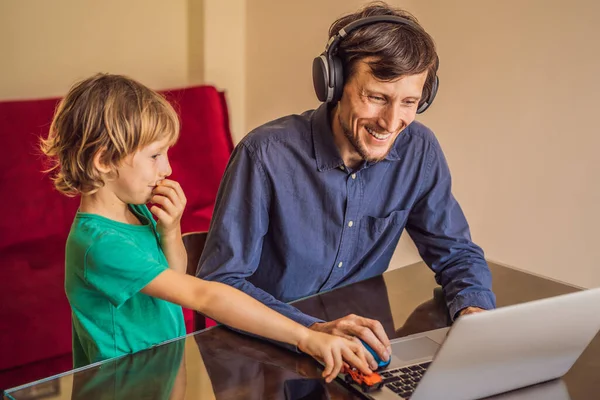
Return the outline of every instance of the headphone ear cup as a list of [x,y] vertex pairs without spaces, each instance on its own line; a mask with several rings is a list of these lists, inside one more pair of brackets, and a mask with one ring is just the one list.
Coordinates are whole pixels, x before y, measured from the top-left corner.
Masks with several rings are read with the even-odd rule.
[[337,103],[341,98],[343,93],[344,81],[344,73],[341,59],[336,56],[332,56],[332,73],[334,74],[334,78],[333,97],[329,102],[333,104]]
[[436,96],[438,90],[439,84],[439,78],[436,73],[435,79],[434,79],[430,93],[428,97],[424,102],[420,104],[418,110],[417,109],[417,114],[421,114],[422,113],[430,107],[434,100]]
[[322,54],[315,58],[314,57],[312,68],[313,84],[316,95],[320,102],[324,102],[327,100],[329,88],[328,87],[329,80],[328,71],[327,60],[326,56],[323,52]]

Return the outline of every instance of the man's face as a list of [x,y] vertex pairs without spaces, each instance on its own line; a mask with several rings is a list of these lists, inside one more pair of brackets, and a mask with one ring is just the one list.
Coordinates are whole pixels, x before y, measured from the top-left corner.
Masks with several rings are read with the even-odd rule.
[[414,121],[419,103],[427,76],[427,72],[415,75],[404,76],[393,81],[379,81],[373,76],[367,63],[363,60],[357,64],[353,75],[345,85],[342,97],[337,106],[332,118],[333,129],[336,143],[345,162],[349,166],[354,167],[364,160],[371,162],[378,162],[386,157],[397,137],[404,128]]

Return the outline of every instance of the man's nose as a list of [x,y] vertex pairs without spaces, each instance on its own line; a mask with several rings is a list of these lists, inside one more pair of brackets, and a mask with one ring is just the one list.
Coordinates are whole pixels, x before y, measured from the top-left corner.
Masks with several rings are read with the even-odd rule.
[[396,133],[401,130],[404,124],[403,118],[404,118],[406,111],[402,107],[402,105],[396,105],[390,104],[382,110],[379,116],[378,124],[382,128],[388,133]]

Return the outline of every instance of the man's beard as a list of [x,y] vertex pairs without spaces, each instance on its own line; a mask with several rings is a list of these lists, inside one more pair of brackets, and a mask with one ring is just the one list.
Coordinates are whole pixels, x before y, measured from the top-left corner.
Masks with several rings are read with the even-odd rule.
[[[367,148],[364,143],[359,140],[359,138],[354,136],[352,131],[342,120],[340,116],[337,116],[344,135],[362,159],[370,163],[375,163],[385,159],[391,150],[392,146],[391,144],[383,156],[379,157],[373,157],[369,156]],[[378,131],[373,127],[369,127],[376,132]],[[364,130],[367,127],[363,127]]]

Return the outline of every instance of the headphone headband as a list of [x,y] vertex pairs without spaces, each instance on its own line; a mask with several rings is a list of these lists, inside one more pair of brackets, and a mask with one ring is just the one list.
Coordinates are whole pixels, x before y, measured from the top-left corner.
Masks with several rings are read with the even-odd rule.
[[[362,18],[349,23],[342,28],[329,39],[324,52],[313,60],[313,83],[317,96],[320,101],[334,103],[340,100],[343,89],[343,68],[341,60],[336,55],[337,48],[342,39],[355,30],[366,25],[384,22],[400,24],[409,26],[415,29],[422,30],[422,28],[412,21],[402,17],[391,15],[379,15]],[[436,74],[429,97],[418,108],[417,113],[422,113],[430,106],[437,93],[439,79]]]
[[336,44],[336,47],[338,42],[339,44],[339,40],[345,37],[351,32],[363,26],[383,22],[387,22],[407,25],[412,27],[416,29],[420,29],[417,25],[411,21],[405,18],[397,16],[389,15],[380,15],[378,16],[371,16],[359,19],[349,23],[340,29],[336,34],[331,37],[325,50],[327,51],[331,46],[334,39]]

